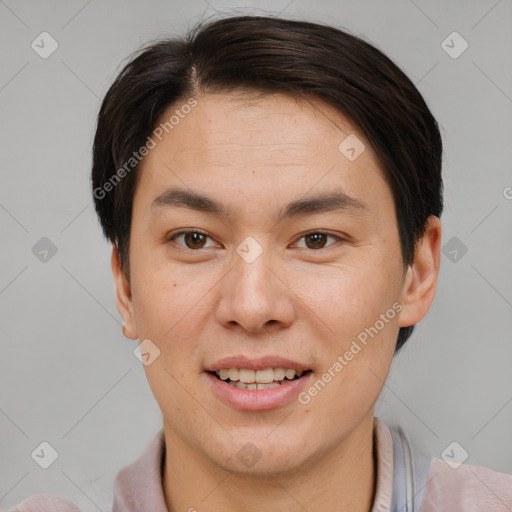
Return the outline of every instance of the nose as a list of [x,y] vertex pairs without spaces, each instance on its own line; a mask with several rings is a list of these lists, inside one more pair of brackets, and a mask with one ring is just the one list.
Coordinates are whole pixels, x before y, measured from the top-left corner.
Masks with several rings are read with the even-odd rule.
[[217,309],[217,321],[227,328],[232,328],[236,326],[250,333],[266,333],[280,330],[292,324],[296,314],[294,303],[295,296],[290,287],[283,269],[272,257],[271,248],[265,246],[259,256],[254,260],[246,259],[238,253],[234,255],[232,268],[220,283],[220,297]]

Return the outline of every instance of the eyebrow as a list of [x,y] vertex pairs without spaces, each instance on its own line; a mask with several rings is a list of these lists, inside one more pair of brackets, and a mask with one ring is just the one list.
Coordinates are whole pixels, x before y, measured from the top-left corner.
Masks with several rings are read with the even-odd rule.
[[[289,218],[334,211],[339,211],[368,213],[368,205],[361,201],[348,195],[342,191],[334,191],[318,194],[291,202],[279,211],[276,217],[278,222]],[[220,202],[201,194],[181,188],[170,188],[153,200],[152,207],[170,207],[191,209],[229,220],[233,219],[234,215],[232,211]]]

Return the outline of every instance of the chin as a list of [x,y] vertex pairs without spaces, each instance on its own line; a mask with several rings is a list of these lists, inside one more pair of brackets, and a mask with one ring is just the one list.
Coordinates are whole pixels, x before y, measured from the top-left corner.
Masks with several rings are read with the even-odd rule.
[[300,468],[304,469],[305,453],[290,453],[290,450],[270,451],[263,450],[258,452],[251,453],[251,450],[243,447],[241,450],[247,450],[243,457],[226,459],[222,457],[215,461],[222,469],[241,476],[252,477],[263,477],[283,475],[294,473],[295,475]]
[[253,436],[250,430],[244,431],[244,435],[234,435],[230,443],[217,452],[208,454],[215,464],[227,471],[246,476],[268,476],[269,473],[274,475],[290,473],[304,467],[304,463],[308,460],[315,457],[314,447],[313,443],[297,435],[296,430],[288,435],[284,429],[279,436],[272,433],[272,429],[267,427],[257,432],[252,428]]

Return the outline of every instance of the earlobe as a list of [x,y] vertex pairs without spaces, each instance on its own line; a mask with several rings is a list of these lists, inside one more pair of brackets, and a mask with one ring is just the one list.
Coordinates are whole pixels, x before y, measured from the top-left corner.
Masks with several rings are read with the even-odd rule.
[[408,268],[402,292],[402,302],[403,308],[400,313],[399,326],[406,327],[419,322],[427,313],[434,299],[439,271],[441,238],[442,231],[440,219],[435,216],[429,216],[425,232],[416,249],[413,263]]
[[112,250],[111,261],[111,265],[116,291],[116,301],[118,310],[123,319],[124,323],[122,330],[124,336],[130,339],[137,339],[138,337],[135,319],[130,283],[125,274],[122,268],[119,253],[115,245]]

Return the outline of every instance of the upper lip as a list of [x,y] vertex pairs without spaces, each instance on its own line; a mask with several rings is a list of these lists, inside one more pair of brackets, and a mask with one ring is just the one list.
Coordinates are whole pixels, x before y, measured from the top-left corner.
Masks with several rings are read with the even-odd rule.
[[262,370],[270,368],[275,368],[294,369],[298,371],[305,371],[310,369],[310,366],[299,362],[273,355],[269,355],[262,357],[252,358],[242,355],[232,356],[221,359],[206,367],[206,371],[218,371],[231,368],[242,369]]

